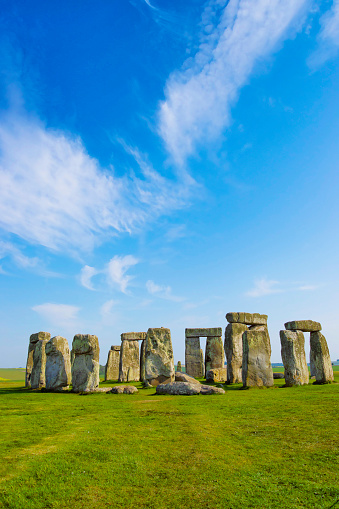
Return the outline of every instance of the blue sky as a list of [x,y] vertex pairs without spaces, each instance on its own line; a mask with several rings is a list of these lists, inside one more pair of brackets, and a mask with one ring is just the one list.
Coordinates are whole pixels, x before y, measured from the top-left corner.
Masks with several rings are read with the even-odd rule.
[[29,334],[42,330],[67,337],[70,343],[76,332],[98,334],[103,365],[111,344],[120,344],[120,333],[163,326],[171,328],[175,359],[184,361],[184,327],[226,327],[225,312],[240,311],[268,313],[273,362],[281,361],[279,331],[288,320],[311,319],[321,322],[333,360],[339,358],[338,325],[338,272],[339,40],[339,1],[284,0],[135,0],[55,2],[14,0],[0,3],[1,34],[0,39],[0,272],[0,366],[5,367],[25,366]]

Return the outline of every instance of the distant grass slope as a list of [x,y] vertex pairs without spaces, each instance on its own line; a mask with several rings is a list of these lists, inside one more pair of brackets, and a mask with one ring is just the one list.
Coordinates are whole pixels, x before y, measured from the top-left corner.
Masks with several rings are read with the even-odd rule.
[[154,389],[142,389],[139,382],[134,384],[141,389],[137,395],[98,394],[83,396],[69,393],[57,394],[22,389],[22,382],[0,382],[0,507],[13,509],[82,508],[145,509],[264,509],[329,509],[338,500],[339,442],[338,409],[339,383],[321,386],[311,385],[294,388],[281,388],[282,380],[276,380],[275,389],[239,390],[240,385],[226,387],[226,396],[157,396]]
[[24,381],[25,379],[25,369],[23,368],[0,368],[0,378],[13,381]]

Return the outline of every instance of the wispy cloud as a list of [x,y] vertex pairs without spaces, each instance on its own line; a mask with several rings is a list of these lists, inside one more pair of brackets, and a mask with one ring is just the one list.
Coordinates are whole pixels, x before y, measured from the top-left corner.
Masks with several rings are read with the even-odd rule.
[[24,268],[32,268],[36,267],[40,260],[36,257],[31,258],[23,254],[18,247],[9,242],[0,241],[0,259],[5,258],[3,257],[9,256],[13,259],[17,266]]
[[96,275],[100,273],[101,272],[97,270],[93,267],[86,265],[81,269],[80,276],[81,285],[90,290],[94,290],[91,279]]
[[174,73],[168,80],[165,90],[165,100],[161,103],[159,111],[159,132],[164,140],[170,154],[178,164],[183,164],[188,156],[194,154],[199,144],[216,139],[230,122],[230,108],[237,98],[240,89],[247,82],[256,62],[274,51],[278,42],[288,35],[288,30],[294,21],[298,20],[304,8],[309,4],[309,0],[231,0],[227,3],[213,0],[208,2],[204,13],[201,42],[199,49],[194,57],[186,62],[182,71]]
[[101,275],[105,278],[107,283],[111,286],[117,287],[123,293],[127,293],[127,288],[134,276],[126,274],[129,268],[139,263],[139,260],[132,255],[123,255],[125,256],[116,255],[101,269],[99,269],[86,265],[80,270],[80,283],[86,288],[90,290],[95,290],[95,289],[92,283],[92,278],[97,275]]
[[281,293],[282,291],[281,289],[277,288],[277,285],[280,285],[279,281],[271,280],[265,279],[267,278],[261,278],[263,279],[256,280],[252,289],[246,292],[246,295],[252,297],[259,297],[276,293]]
[[318,36],[318,43],[319,45],[316,51],[312,54],[308,60],[308,63],[311,68],[317,68],[329,59],[334,57],[338,52],[339,46],[339,0],[334,0],[331,9],[324,13],[320,20],[321,29]]
[[163,299],[168,300],[175,302],[181,302],[186,299],[182,297],[176,296],[172,294],[172,290],[170,286],[165,286],[159,285],[155,283],[151,280],[146,281],[146,288],[147,290],[150,294]]
[[54,326],[59,328],[63,327],[68,328],[76,326],[78,322],[77,317],[80,308],[75,306],[63,304],[47,303],[46,303],[32,307],[32,310],[36,312],[50,324]]

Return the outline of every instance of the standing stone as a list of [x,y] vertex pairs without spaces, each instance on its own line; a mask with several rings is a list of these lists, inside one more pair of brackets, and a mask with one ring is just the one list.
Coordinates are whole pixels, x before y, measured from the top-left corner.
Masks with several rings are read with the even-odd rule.
[[202,377],[205,377],[205,367],[204,354],[202,349],[200,349],[200,367],[202,375]]
[[87,335],[78,334],[74,336],[72,347],[74,358],[71,371],[72,371],[72,380],[73,392],[90,392],[95,390],[99,385],[99,345],[97,336],[86,334]]
[[46,379],[46,389],[51,390],[62,390],[62,388],[68,388],[71,381],[71,373],[70,352],[67,339],[60,336],[55,336],[46,343],[45,351],[46,353],[46,369],[45,373]]
[[120,356],[119,373],[119,377],[118,381],[121,382],[140,381],[140,369],[139,348],[139,344],[138,340],[134,340],[124,339],[121,344]]
[[263,327],[254,328],[243,333],[243,361],[242,376],[243,386],[246,387],[263,386],[270,387],[274,385],[273,378],[273,374],[270,357],[271,355],[271,348],[269,335],[266,326],[261,326]]
[[195,378],[199,378],[203,377],[202,366],[200,354],[200,337],[185,337],[185,369],[187,374]]
[[311,378],[315,378],[315,372],[314,357],[314,353],[312,349],[310,349],[310,374]]
[[143,339],[141,344],[140,353],[140,381],[143,382],[145,381],[145,359],[146,343],[145,339]]
[[175,381],[175,376],[173,352],[170,329],[166,328],[149,328],[146,336],[145,359],[145,377],[146,381],[153,386],[157,386],[159,384],[169,383]]
[[27,361],[26,365],[25,386],[26,387],[31,387],[31,377],[33,366],[33,360],[34,352],[36,345],[38,341],[43,340],[48,341],[51,337],[50,333],[41,331],[30,336],[28,351]]
[[108,354],[107,362],[105,368],[105,381],[110,380],[118,380],[119,376],[120,351],[121,347],[113,345],[109,351]]
[[213,369],[217,369],[224,368],[224,348],[223,343],[221,335],[220,337],[207,337],[206,343],[205,358],[205,373]]
[[47,342],[50,338],[50,333],[41,332],[36,334],[34,340],[38,337],[38,339],[35,344],[35,347],[33,353],[33,364],[30,381],[32,389],[39,389],[45,387],[45,376],[46,360],[46,356],[45,347]]
[[302,331],[298,331],[280,330],[281,354],[284,366],[285,386],[304,385],[309,383],[309,374],[304,347],[305,343],[304,335]]
[[178,361],[177,366],[177,367],[176,371],[178,372],[182,372],[182,368],[181,361]]
[[228,324],[225,330],[225,341],[224,346],[226,355],[227,363],[227,383],[231,384],[236,383],[242,383],[242,366],[243,344],[242,336],[245,331],[247,331],[247,326],[244,324],[234,322]]
[[310,337],[310,343],[313,359],[316,383],[328,383],[334,381],[333,369],[331,362],[330,355],[326,339],[320,331],[316,332],[311,332]]

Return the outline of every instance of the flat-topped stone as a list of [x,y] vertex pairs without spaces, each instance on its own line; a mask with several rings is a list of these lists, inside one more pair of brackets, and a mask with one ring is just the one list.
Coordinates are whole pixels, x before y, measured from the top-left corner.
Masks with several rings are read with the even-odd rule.
[[286,330],[295,330],[293,331],[299,330],[303,332],[315,332],[320,331],[322,330],[321,323],[310,320],[298,320],[296,321],[291,321],[284,324]]
[[144,340],[146,337],[146,332],[127,332],[121,334],[121,341],[126,340],[134,341],[135,340]]
[[193,337],[191,338],[198,337],[217,337],[222,335],[222,329],[221,327],[218,327],[214,328],[186,328],[185,331],[185,337],[188,338]]
[[116,345],[112,345],[111,348],[112,351],[119,351],[121,350],[121,346],[119,345],[120,346]]
[[109,392],[113,394],[131,394],[138,393],[138,389],[134,386],[121,385],[119,386],[113,386]]
[[231,312],[226,314],[226,320],[230,323],[239,323],[249,325],[267,325],[268,316],[264,314],[255,313],[235,312]]

